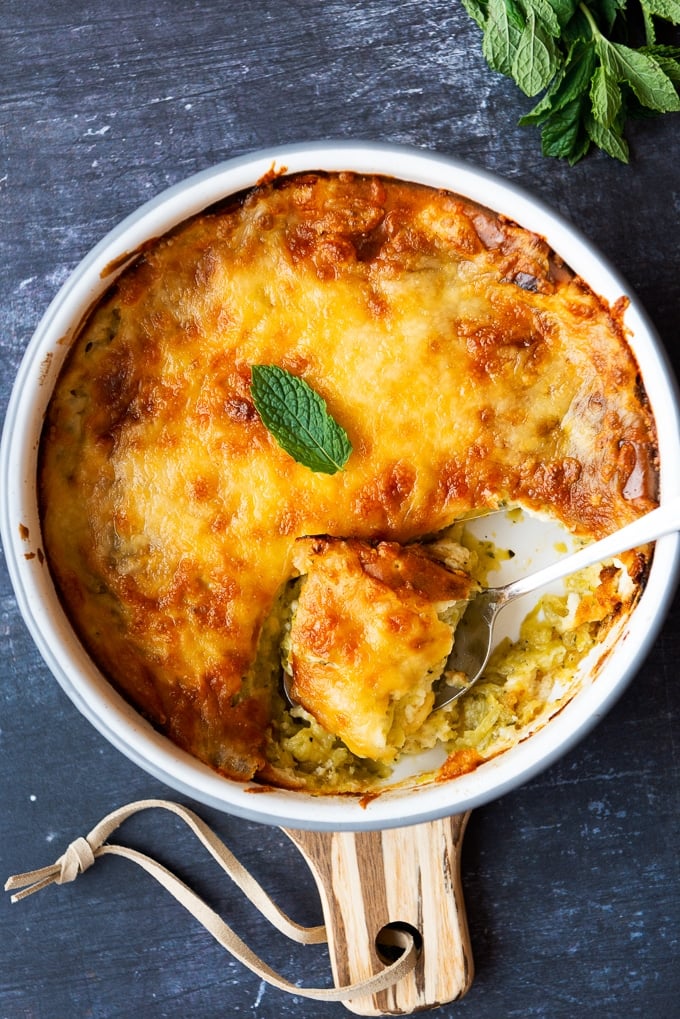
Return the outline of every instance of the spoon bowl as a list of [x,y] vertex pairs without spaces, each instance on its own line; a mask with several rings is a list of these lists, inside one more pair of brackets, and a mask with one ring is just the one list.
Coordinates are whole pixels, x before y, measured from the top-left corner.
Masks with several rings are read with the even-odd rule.
[[630,524],[604,538],[560,559],[555,563],[503,586],[485,589],[470,602],[455,631],[455,640],[440,681],[435,691],[434,710],[444,707],[469,691],[483,673],[493,649],[495,628],[499,614],[511,601],[626,551],[651,542],[680,529],[680,497],[676,497]]

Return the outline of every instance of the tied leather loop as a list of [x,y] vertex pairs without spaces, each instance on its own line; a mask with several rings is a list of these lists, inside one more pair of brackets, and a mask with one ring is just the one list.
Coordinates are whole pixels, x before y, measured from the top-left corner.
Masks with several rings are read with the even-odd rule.
[[86,838],[80,837],[71,843],[64,854],[57,862],[60,866],[60,872],[55,878],[55,883],[62,884],[75,880],[78,874],[82,873],[95,863],[95,856],[92,848]]
[[250,949],[225,921],[179,878],[154,859],[134,849],[107,842],[110,835],[130,816],[145,809],[162,808],[171,812],[184,821],[216,861],[269,922],[287,937],[301,944],[327,943],[325,926],[305,927],[296,923],[277,906],[255,879],[207,825],[190,809],[166,800],[143,800],[126,805],[106,816],[87,836],[75,839],[55,863],[49,866],[10,877],[4,886],[7,891],[18,889],[12,896],[12,902],[17,902],[53,883],[60,884],[72,881],[103,855],[119,856],[137,864],[155,879],[212,935],[215,940],[261,979],[286,992],[317,1000],[346,1001],[368,994],[375,994],[399,982],[415,968],[418,954],[414,939],[409,933],[403,934],[402,953],[398,959],[368,978],[346,986],[331,988],[305,988],[285,979],[274,971]]
[[5,890],[22,889],[11,896],[11,901],[15,903],[41,890],[51,884],[64,884],[75,880],[77,876],[93,865],[98,854],[99,846],[94,850],[87,838],[81,837],[72,842],[64,853],[52,865],[10,877],[5,884]]

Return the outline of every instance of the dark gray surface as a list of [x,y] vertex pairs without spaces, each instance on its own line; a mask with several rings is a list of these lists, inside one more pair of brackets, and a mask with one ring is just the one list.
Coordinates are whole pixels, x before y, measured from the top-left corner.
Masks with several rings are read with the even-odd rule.
[[[23,351],[43,311],[72,268],[105,232],[145,200],[193,172],[248,150],[296,140],[342,137],[405,142],[456,155],[519,182],[570,217],[615,263],[645,303],[676,366],[678,362],[680,147],[677,116],[637,123],[630,134],[634,160],[628,168],[597,154],[574,168],[542,157],[537,133],[514,125],[530,103],[482,62],[478,32],[456,0],[221,2],[27,0],[1,5],[0,229],[2,409]],[[583,743],[532,783],[473,813],[466,836],[463,876],[478,975],[467,998],[431,1013],[473,1019],[676,1016],[680,999],[678,853],[680,605],[677,601],[648,661],[615,708]],[[63,1019],[134,1017],[209,1019],[219,1015],[325,1017],[349,1015],[342,1005],[322,1005],[267,988],[229,957],[146,876],[126,862],[106,859],[72,885],[54,887],[18,905],[1,900],[0,1018]],[[0,876],[49,863],[112,808],[133,799],[174,794],[127,762],[80,717],[42,664],[20,619],[4,565],[0,577],[2,666]],[[157,853],[191,882],[276,969],[311,986],[329,983],[325,949],[291,946],[267,927],[171,817],[147,815],[126,825],[120,840]],[[319,922],[320,910],[299,856],[280,831],[199,809],[281,905],[302,922]]]

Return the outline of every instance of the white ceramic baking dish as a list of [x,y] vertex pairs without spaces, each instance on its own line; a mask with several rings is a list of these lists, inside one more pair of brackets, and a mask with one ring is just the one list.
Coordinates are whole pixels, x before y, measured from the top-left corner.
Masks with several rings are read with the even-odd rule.
[[[645,591],[594,677],[586,677],[578,694],[538,732],[471,773],[449,781],[387,792],[365,805],[351,797],[315,797],[297,792],[253,788],[224,779],[156,733],[113,689],[86,654],[65,617],[42,556],[35,478],[38,444],[45,409],[72,336],[86,311],[112,280],[111,267],[125,261],[124,256],[215,201],[254,184],[271,170],[348,170],[385,174],[456,192],[501,213],[545,237],[553,249],[604,298],[612,303],[624,295],[629,299],[625,322],[659,429],[660,485],[662,501],[680,493],[680,434],[675,386],[656,334],[634,295],[605,259],[560,216],[511,183],[450,158],[404,147],[358,143],[323,143],[291,146],[230,160],[198,174],[160,194],[118,225],[85,257],[51,303],[28,346],[9,402],[2,443],[0,466],[2,536],[9,570],[22,615],[47,665],[77,707],[107,739],[134,762],[181,793],[209,805],[246,818],[301,829],[352,830],[396,827],[461,813],[506,792],[548,766],[595,725],[635,674],[656,636],[674,589],[680,542],[677,533],[659,540]],[[537,567],[555,536],[537,526],[532,554],[523,561]]]

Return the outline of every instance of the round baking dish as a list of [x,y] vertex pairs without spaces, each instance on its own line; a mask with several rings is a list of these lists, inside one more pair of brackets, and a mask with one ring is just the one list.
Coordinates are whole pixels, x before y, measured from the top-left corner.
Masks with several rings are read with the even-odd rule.
[[111,283],[115,272],[141,245],[218,200],[253,185],[269,173],[323,170],[382,174],[453,191],[505,215],[542,236],[573,270],[611,304],[624,295],[629,299],[625,322],[659,429],[660,488],[662,501],[679,494],[680,431],[674,382],[654,330],[633,294],[600,254],[561,217],[511,183],[452,159],[405,147],[356,143],[320,143],[285,147],[231,160],[194,176],[158,196],[123,221],[86,256],[54,299],[32,338],[22,362],[7,411],[0,458],[1,527],[9,571],[22,615],[45,661],[72,701],[109,741],[133,761],[181,793],[209,805],[249,819],[303,829],[352,830],[397,827],[464,812],[511,789],[549,765],[594,726],[632,678],[654,640],[674,590],[680,542],[676,533],[659,541],[645,590],[592,680],[538,732],[472,772],[449,781],[389,790],[367,803],[345,796],[320,797],[228,781],[185,753],[153,729],[109,684],[83,649],[64,614],[42,555],[36,489],[37,450],[45,409],[74,332],[90,306]]

